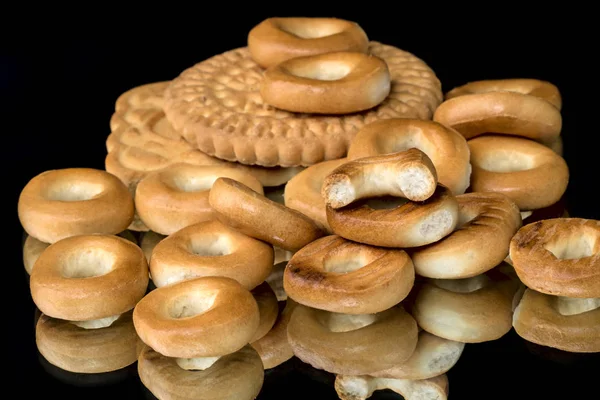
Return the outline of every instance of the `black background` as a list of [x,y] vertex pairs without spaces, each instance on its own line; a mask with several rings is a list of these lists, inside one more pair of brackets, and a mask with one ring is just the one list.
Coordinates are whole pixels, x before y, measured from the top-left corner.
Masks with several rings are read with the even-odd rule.
[[[571,177],[566,199],[570,215],[598,219],[596,127],[598,86],[593,39],[596,25],[587,20],[590,10],[544,9],[503,8],[491,2],[486,9],[442,10],[429,3],[409,10],[405,4],[362,3],[326,9],[322,5],[291,10],[251,3],[246,10],[230,4],[201,3],[201,11],[170,5],[141,7],[133,13],[107,7],[70,16],[38,13],[5,13],[0,56],[0,88],[5,125],[2,130],[3,187],[4,221],[10,223],[4,234],[5,273],[3,284],[3,364],[15,375],[8,381],[18,383],[21,399],[40,394],[74,398],[140,398],[145,394],[133,371],[133,377],[113,386],[86,388],[66,384],[50,375],[39,361],[34,339],[34,309],[21,259],[22,232],[16,213],[18,194],[29,179],[45,170],[70,167],[103,168],[106,138],[115,100],[121,93],[137,85],[174,78],[182,70],[213,55],[245,45],[248,31],[269,16],[331,16],[357,21],[371,38],[410,51],[429,64],[441,80],[444,92],[472,80],[521,77],[543,79],[556,83],[563,95],[563,136]],[[467,346],[462,359],[449,373],[451,399],[522,399],[597,398],[598,360],[531,347],[512,331],[500,341]],[[267,377],[264,398],[310,397],[315,398],[337,398],[327,375],[311,373],[294,362]]]

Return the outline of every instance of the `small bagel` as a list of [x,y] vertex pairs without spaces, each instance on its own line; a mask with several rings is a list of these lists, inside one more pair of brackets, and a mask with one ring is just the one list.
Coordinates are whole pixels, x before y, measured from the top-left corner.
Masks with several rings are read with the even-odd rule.
[[31,294],[34,302],[41,312],[51,317],[71,321],[90,321],[116,316],[132,309],[145,294],[148,284],[148,267],[142,251],[138,246],[121,237],[102,235],[80,235],[60,240],[46,248],[36,261],[30,279]]
[[577,298],[600,298],[600,230],[600,221],[580,218],[557,218],[544,220],[523,226],[512,239],[510,245],[510,257],[515,270],[522,282],[527,286],[532,289],[545,294]]
[[264,336],[258,340],[251,343],[251,345],[259,354],[262,360],[263,364],[265,370],[273,368],[291,359],[294,355],[293,351],[288,341],[287,334],[287,328],[294,309],[297,305],[293,300],[288,299],[284,307],[279,314],[273,328]]
[[341,51],[367,53],[368,49],[368,37],[361,27],[353,22],[335,18],[268,18],[253,28],[248,34],[248,48],[254,61],[262,67],[267,68],[293,58]]
[[521,210],[533,210],[550,206],[560,200],[566,190],[569,180],[569,169],[564,159],[547,147],[531,140],[521,138],[501,136],[484,136],[467,141],[471,151],[471,163],[473,167],[473,172],[471,178],[471,190],[475,192],[501,192],[513,200]]
[[496,79],[494,80],[483,80],[470,82],[464,85],[455,88],[446,93],[445,98],[448,99],[464,95],[503,91],[515,92],[523,94],[530,95],[543,99],[553,104],[556,108],[560,110],[562,105],[562,99],[559,89],[553,84],[547,81],[532,79]]
[[439,337],[454,341],[466,343],[477,343],[495,340],[505,335],[512,328],[512,299],[517,286],[512,282],[505,282],[512,289],[509,291],[499,283],[493,281],[486,275],[480,275],[472,278],[457,280],[437,280],[425,283],[420,288],[417,294],[411,311],[419,326],[428,332]]
[[219,276],[231,278],[237,281],[249,291],[262,283],[269,275],[273,266],[273,248],[269,245],[245,235],[215,220],[198,223],[187,227],[169,236],[158,243],[154,249],[150,264],[150,270],[154,284],[159,287],[192,278],[210,276]]
[[277,319],[279,312],[278,302],[274,292],[266,282],[262,283],[251,291],[251,292],[258,306],[260,318],[259,326],[254,335],[250,340],[251,343],[261,339],[272,329]]
[[329,224],[334,233],[349,240],[376,246],[396,248],[407,248],[427,245],[438,241],[451,233],[458,223],[458,204],[456,199],[446,187],[438,185],[435,193],[424,202],[412,202],[399,198],[386,198],[363,200],[351,204],[343,208],[335,210],[327,205],[326,211]]
[[100,329],[83,329],[65,320],[55,319],[42,314],[36,324],[36,342],[39,353],[51,364],[66,371],[86,374],[110,372],[124,368],[136,362],[143,345],[137,335],[132,322],[131,311],[120,316],[111,326]]
[[265,103],[277,108],[292,112],[318,114],[348,114],[367,110],[378,105],[389,95],[391,87],[390,75],[386,62],[379,57],[355,52],[335,52],[294,58],[270,67],[265,71],[260,90],[261,96]]
[[180,358],[217,357],[236,352],[248,344],[258,329],[260,318],[258,305],[250,292],[233,279],[221,277],[203,277],[189,280],[158,288],[147,294],[134,308],[133,319],[136,330],[143,342],[164,356]]
[[260,357],[252,347],[246,346],[240,350],[222,357],[209,368],[202,371],[197,370],[191,371],[183,369],[177,364],[176,359],[166,357],[148,347],[144,348],[138,360],[138,374],[143,385],[158,399],[186,400],[191,399],[214,400],[230,399],[243,400],[254,400],[261,390],[264,379],[264,372]]
[[284,196],[285,206],[300,212],[310,218],[325,232],[331,234],[332,232],[327,221],[325,202],[321,194],[322,186],[326,177],[334,170],[341,165],[347,162],[346,158],[321,162],[307,168],[291,179],[285,186]]
[[550,142],[560,135],[562,127],[562,119],[560,111],[551,103],[536,96],[508,91],[489,92],[463,95],[444,101],[435,111],[433,120],[459,131],[467,140],[486,133],[520,136],[541,142]]
[[[418,336],[418,329],[415,320],[399,306],[374,314],[360,316],[357,326],[345,327],[348,317],[358,317],[336,314],[299,305],[295,308],[288,326],[288,340],[295,354],[299,359],[315,368],[338,374],[362,375],[392,367],[409,359],[416,349]],[[338,326],[338,319],[343,325]]]
[[431,160],[437,172],[439,183],[449,188],[453,194],[463,194],[468,187],[470,182],[471,167],[469,162],[470,152],[466,141],[462,135],[453,129],[444,126],[436,122],[412,119],[396,118],[373,122],[365,126],[356,134],[349,147],[347,156],[348,160],[379,155],[399,152],[413,148],[417,148],[426,154]]
[[270,243],[285,250],[296,251],[324,234],[312,220],[299,212],[272,201],[242,183],[226,178],[220,178],[215,181],[209,195],[209,202],[220,221],[247,235]]
[[137,212],[144,223],[153,231],[165,235],[169,235],[196,223],[214,219],[214,213],[208,202],[209,193],[214,182],[220,177],[227,177],[243,183],[263,195],[263,187],[255,177],[237,169],[220,166],[199,166],[179,163],[171,165],[157,172],[149,174],[140,181],[135,192],[135,203]]
[[513,320],[513,325],[517,334],[528,341],[545,346],[554,348],[569,352],[582,353],[600,353],[600,307],[595,309],[575,315],[563,315],[556,308],[556,297],[537,292],[531,289],[526,289],[521,300],[514,313]]
[[337,375],[335,381],[335,390],[341,400],[365,400],[370,397],[375,391],[380,390],[389,389],[401,395],[404,400],[448,400],[449,387],[447,375],[444,374],[436,377],[424,380],[391,379],[383,378],[377,378],[369,376],[348,376]]
[[288,296],[300,304],[328,311],[351,314],[364,314],[380,312],[401,302],[411,290],[414,282],[414,268],[408,255],[402,250],[377,248],[349,241],[335,235],[331,235],[320,239],[308,245],[295,254],[289,262],[284,273],[284,288]]
[[419,380],[432,378],[446,373],[457,363],[465,347],[464,343],[444,339],[431,334],[422,330],[419,334],[417,346],[415,351],[407,361],[389,369],[369,374],[374,377],[393,379],[400,379]]
[[71,236],[93,234],[116,234],[125,230],[133,220],[134,210],[133,200],[126,186],[116,177],[104,171],[86,168],[69,168],[43,172],[29,181],[22,190],[18,202],[18,215],[24,230],[31,236],[45,243],[53,243]]
[[455,231],[438,242],[429,245],[411,252],[411,257],[414,264],[416,273],[424,277],[443,279],[455,279],[472,277],[488,271],[502,262],[508,254],[509,245],[512,238],[522,224],[520,212],[515,203],[507,197],[498,193],[480,193],[476,192],[456,196],[459,208],[459,221]]
[[322,188],[322,195],[327,205],[335,209],[341,208],[359,199],[383,196],[393,196],[402,197],[412,201],[424,201],[433,195],[437,186],[437,174],[429,156],[414,147],[405,151],[386,155],[367,157],[351,161],[340,166],[325,178]]

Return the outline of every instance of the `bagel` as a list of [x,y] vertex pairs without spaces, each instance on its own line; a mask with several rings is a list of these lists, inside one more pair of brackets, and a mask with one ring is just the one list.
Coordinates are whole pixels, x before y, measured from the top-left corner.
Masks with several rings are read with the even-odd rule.
[[280,248],[294,252],[320,237],[324,234],[312,220],[299,212],[272,201],[243,184],[228,178],[220,178],[215,181],[209,195],[209,202],[216,214],[218,220],[247,235],[269,243]]
[[111,324],[121,314],[133,309],[137,302],[145,295],[149,280],[147,263],[140,248],[122,237],[102,235],[82,235],[69,237],[54,243],[44,250],[37,260],[30,277],[30,290],[34,302],[41,312],[51,317],[81,323],[86,327],[85,320],[92,328],[105,323]]
[[368,110],[378,105],[389,95],[391,87],[390,73],[386,62],[381,58],[363,53],[351,52],[336,52],[293,58],[270,67],[265,71],[260,90],[263,101],[276,108],[292,112],[318,114],[348,114]]
[[391,196],[402,197],[412,201],[425,201],[433,195],[437,186],[437,173],[429,157],[415,147],[405,151],[386,155],[367,157],[348,162],[337,168],[325,178],[322,188],[322,195],[327,205],[334,209],[341,208],[361,199],[384,196]]
[[528,341],[545,346],[575,353],[600,353],[600,305],[596,304],[596,308],[572,315],[563,315],[557,306],[558,298],[535,291],[527,288],[513,315],[513,325],[517,334]]
[[310,218],[325,232],[331,234],[332,232],[327,221],[325,202],[321,194],[322,187],[325,179],[331,172],[341,165],[347,162],[346,158],[321,162],[313,165],[307,168],[295,176],[286,184],[284,194],[284,204],[288,207],[302,213]]
[[126,186],[116,177],[104,171],[86,168],[68,168],[43,172],[30,180],[21,191],[18,202],[18,215],[22,226],[29,235],[45,243],[53,243],[65,238],[77,235],[98,234],[112,235],[126,230],[133,219],[134,209],[133,200]]
[[151,258],[153,251],[157,244],[161,241],[167,237],[152,231],[146,231],[148,232],[143,232],[141,238],[140,242],[140,246],[144,254],[149,265],[151,262]]
[[483,80],[470,82],[464,85],[455,88],[446,93],[445,98],[448,99],[464,95],[503,91],[515,92],[538,97],[547,101],[554,105],[559,111],[562,106],[562,99],[559,89],[553,84],[547,81],[535,79],[495,79],[493,80]]
[[562,127],[562,117],[559,109],[549,102],[536,96],[508,91],[487,92],[463,95],[445,100],[435,111],[433,120],[454,129],[462,134],[467,140],[483,134],[489,133],[519,136],[545,143],[553,141],[560,135]]
[[135,194],[135,203],[137,212],[144,223],[153,231],[165,235],[169,235],[196,223],[214,219],[214,213],[208,201],[210,188],[218,177],[227,177],[243,183],[263,195],[263,187],[255,177],[238,169],[220,166],[199,166],[179,163],[171,165],[157,172],[152,173],[143,178],[138,184]]
[[512,300],[518,286],[512,281],[501,282],[495,282],[486,274],[471,278],[456,280],[434,280],[423,284],[418,291],[411,311],[413,316],[421,328],[430,333],[439,337],[454,341],[466,343],[478,343],[495,340],[500,338],[510,331],[512,324]]
[[214,400],[228,399],[245,400],[254,400],[261,390],[264,379],[264,372],[260,357],[252,347],[246,346],[234,353],[223,356],[208,369],[201,371],[191,371],[183,369],[178,365],[175,359],[167,357],[146,346],[142,351],[138,360],[138,374],[143,385],[158,399],[169,399],[178,400],[191,399]]
[[569,181],[569,169],[564,159],[547,147],[531,140],[513,137],[493,136],[484,136],[469,140],[468,144],[471,150],[471,163],[473,167],[473,172],[471,178],[471,190],[475,192],[500,192],[512,199],[522,211],[540,209],[551,205],[559,201],[565,192]]
[[160,287],[192,278],[210,276],[219,276],[231,278],[237,281],[249,291],[262,283],[269,275],[273,266],[273,250],[272,246],[243,234],[215,220],[198,223],[187,227],[169,236],[158,243],[154,249],[150,264],[150,270],[154,284]]
[[424,277],[443,279],[454,279],[474,277],[495,267],[507,257],[510,243],[513,236],[522,225],[521,215],[515,203],[507,197],[498,193],[480,193],[476,192],[456,196],[459,208],[459,221],[454,232],[437,242],[410,252],[416,273]]
[[278,301],[283,301],[287,300],[287,295],[284,288],[283,281],[284,272],[288,262],[288,260],[274,264],[271,274],[266,278],[266,282],[270,285],[276,296]]
[[470,151],[465,139],[455,130],[444,126],[436,122],[412,119],[396,118],[373,122],[365,126],[356,134],[349,147],[347,155],[348,160],[379,155],[399,152],[413,148],[417,148],[426,154],[431,160],[437,172],[439,184],[449,188],[453,194],[462,194],[469,187],[471,170],[469,161]]
[[449,390],[448,379],[445,374],[436,377],[424,380],[415,380],[377,378],[369,376],[347,376],[337,375],[335,381],[334,385],[336,392],[341,400],[365,400],[371,396],[375,391],[380,390],[389,389],[401,395],[406,400],[447,400]]
[[357,315],[338,314],[298,305],[294,310],[288,325],[288,339],[296,357],[315,368],[338,374],[362,375],[392,367],[408,360],[417,347],[418,329],[415,320],[400,306],[391,308],[377,314]]
[[293,350],[289,344],[287,336],[287,328],[294,309],[297,305],[293,300],[288,299],[284,307],[279,314],[275,323],[271,330],[264,336],[258,340],[251,343],[251,345],[259,354],[262,360],[263,364],[265,370],[274,368],[290,359],[294,356]]
[[580,218],[557,218],[540,221],[526,225],[519,230],[510,242],[510,257],[515,270],[522,282],[530,288],[539,292],[552,295],[576,298],[600,298],[600,225],[600,221]]
[[136,331],[143,342],[164,356],[187,359],[210,357],[217,358],[238,351],[248,344],[258,329],[260,320],[258,305],[250,292],[233,279],[221,277],[203,277],[189,280],[158,288],[147,294],[134,308],[133,319]]
[[131,312],[123,313],[111,326],[101,329],[84,329],[76,326],[68,321],[52,318],[42,314],[37,322],[35,332],[37,348],[41,355],[51,364],[66,371],[86,374],[111,372],[124,368],[136,362],[143,345],[137,335],[132,322]]
[[368,53],[368,37],[362,28],[354,22],[333,18],[287,18],[269,18],[256,25],[249,33],[247,42],[250,53],[254,61],[262,67],[266,68],[297,57],[344,51],[353,52]]
[[288,296],[303,305],[333,312],[352,314],[365,314],[381,312],[401,302],[411,290],[414,280],[414,268],[408,255],[402,250],[377,248],[352,242],[331,234],[308,245],[296,253],[288,263],[284,273],[284,288]]
[[44,250],[51,244],[42,242],[31,236],[27,235],[23,247],[23,262],[26,272],[31,275],[35,263]]
[[329,224],[334,233],[347,239],[361,243],[376,246],[396,248],[405,248],[422,246],[436,242],[448,235],[454,230],[458,222],[458,204],[456,199],[446,187],[439,185],[433,195],[423,202],[411,202],[401,198],[379,198],[357,201],[343,208],[336,210],[327,205],[326,210]]
[[274,292],[266,282],[264,282],[252,290],[251,293],[257,303],[259,311],[260,319],[259,325],[254,335],[250,340],[250,343],[258,341],[266,335],[273,327],[277,319],[279,312],[278,302]]
[[463,352],[465,345],[464,343],[444,339],[431,334],[424,331],[420,331],[418,339],[417,346],[415,351],[408,360],[401,364],[395,365],[389,369],[369,374],[374,377],[392,379],[400,379],[419,380],[432,378],[446,373],[457,363]]

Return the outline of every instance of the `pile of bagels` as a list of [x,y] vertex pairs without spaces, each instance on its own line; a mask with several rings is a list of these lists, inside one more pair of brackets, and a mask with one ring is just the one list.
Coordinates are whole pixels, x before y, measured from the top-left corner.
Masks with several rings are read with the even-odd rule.
[[569,170],[562,156],[561,94],[553,83],[532,79],[503,79],[467,83],[444,94],[434,73],[421,59],[394,47],[371,41],[355,22],[329,18],[269,18],[251,29],[247,48],[235,49],[196,64],[171,81],[152,83],[131,89],[117,99],[107,143],[106,170],[71,168],[46,171],[32,178],[22,190],[18,204],[18,216],[27,235],[22,252],[33,301],[41,312],[35,328],[38,351],[49,363],[65,371],[90,374],[115,371],[136,363],[140,381],[158,399],[255,399],[262,390],[265,373],[295,357],[303,363],[335,375],[335,390],[341,400],[366,399],[379,389],[391,389],[407,399],[446,399],[450,390],[446,373],[458,363],[466,344],[497,340],[513,329],[528,342],[573,353],[600,353],[600,221],[569,217],[560,205],[569,181]]

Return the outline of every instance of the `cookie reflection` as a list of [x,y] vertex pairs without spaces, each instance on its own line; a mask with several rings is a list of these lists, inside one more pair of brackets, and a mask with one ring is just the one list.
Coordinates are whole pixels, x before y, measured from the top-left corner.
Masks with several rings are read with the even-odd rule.
[[67,321],[52,318],[40,313],[36,326],[36,342],[41,365],[48,373],[67,384],[78,385],[99,385],[110,384],[127,377],[136,372],[134,364],[142,348],[142,344],[137,335],[132,320],[132,311],[122,315],[108,327],[96,329],[87,329],[81,328]]

